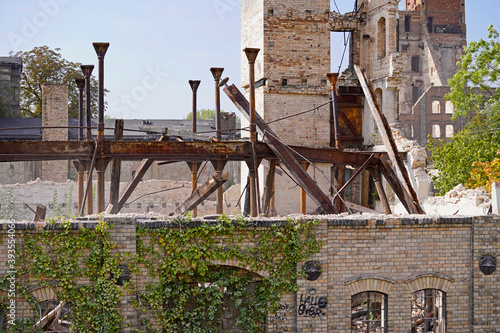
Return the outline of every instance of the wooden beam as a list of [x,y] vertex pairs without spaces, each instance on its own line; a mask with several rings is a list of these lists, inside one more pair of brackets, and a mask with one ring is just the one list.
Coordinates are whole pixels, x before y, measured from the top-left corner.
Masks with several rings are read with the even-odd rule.
[[227,181],[228,173],[225,173],[222,177],[218,177],[215,175],[208,181],[204,184],[196,189],[188,199],[181,205],[176,209],[175,214],[182,214],[193,209],[205,200],[214,192],[219,188]]
[[411,200],[408,203],[410,209],[408,213],[423,214],[425,213],[421,207],[416,193],[411,184],[408,173],[401,157],[397,152],[397,147],[394,138],[393,138],[391,129],[385,116],[382,112],[380,107],[375,97],[375,93],[372,86],[367,80],[363,72],[359,66],[355,65],[355,70],[364,92],[365,96],[382,139],[387,150],[389,158],[393,164],[396,172],[402,175],[402,185],[404,190],[409,196]]

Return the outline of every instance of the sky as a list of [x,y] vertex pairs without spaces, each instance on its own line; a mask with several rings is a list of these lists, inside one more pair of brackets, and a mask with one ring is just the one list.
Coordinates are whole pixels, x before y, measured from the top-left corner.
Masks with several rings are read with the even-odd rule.
[[[211,67],[225,67],[223,77],[230,77],[230,82],[240,86],[240,0],[141,0],[0,0],[2,11],[0,15],[0,56],[8,56],[9,52],[28,51],[38,46],[46,45],[52,49],[59,48],[63,57],[69,61],[95,65],[94,74],[97,74],[97,58],[91,42],[109,42],[110,46],[105,57],[105,87],[110,91],[106,97],[108,117],[131,119],[183,119],[191,110],[191,90],[187,80],[202,80],[198,92],[198,108],[215,108],[214,80],[210,71]],[[466,0],[467,40],[471,41],[487,37],[487,27],[491,24],[500,30],[500,0]],[[343,33],[332,33],[332,71],[337,72],[344,47]],[[355,0],[336,0],[336,4],[342,13],[352,11]],[[221,108],[225,111],[239,113],[223,92],[221,98]],[[348,64],[344,59],[343,68]]]

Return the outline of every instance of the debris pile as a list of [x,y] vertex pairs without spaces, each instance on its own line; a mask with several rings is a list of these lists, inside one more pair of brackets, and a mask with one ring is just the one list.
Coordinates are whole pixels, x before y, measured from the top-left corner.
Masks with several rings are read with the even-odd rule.
[[461,183],[443,196],[432,197],[425,200],[423,203],[424,208],[428,214],[439,214],[446,215],[450,214],[471,215],[478,215],[487,214],[488,211],[491,205],[491,195],[482,187],[475,189],[466,189]]

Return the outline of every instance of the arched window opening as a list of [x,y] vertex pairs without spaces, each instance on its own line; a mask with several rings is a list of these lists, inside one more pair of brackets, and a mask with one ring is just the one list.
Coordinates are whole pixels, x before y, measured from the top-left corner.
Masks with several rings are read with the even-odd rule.
[[432,103],[432,112],[433,114],[437,114],[441,113],[440,106],[440,102],[436,100],[435,99]]
[[446,125],[445,130],[445,134],[446,138],[450,138],[453,137],[454,132],[453,125]]
[[383,92],[381,88],[377,88],[375,91],[375,96],[380,107],[380,109],[383,113]]
[[450,101],[446,101],[445,108],[445,113],[448,114],[453,114],[454,110],[454,104]]
[[441,136],[441,132],[440,125],[436,124],[433,124],[431,130],[432,128],[432,134],[431,132],[432,137],[436,138],[440,138]]
[[378,54],[378,59],[382,59],[385,58],[386,54],[386,22],[385,18],[381,18],[378,22],[378,26],[377,45],[378,51],[377,56]]
[[388,332],[388,325],[387,306],[388,298],[387,294],[371,291],[357,293],[351,297],[351,332],[356,333],[384,333]]
[[423,289],[412,294],[412,306],[411,310],[412,314],[411,325],[411,332],[420,333],[445,333],[446,299],[446,293],[440,290],[434,289]]

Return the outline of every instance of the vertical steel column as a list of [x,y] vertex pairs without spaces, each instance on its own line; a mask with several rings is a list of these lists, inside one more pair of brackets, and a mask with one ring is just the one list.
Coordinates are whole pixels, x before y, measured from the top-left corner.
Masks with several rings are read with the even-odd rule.
[[[220,102],[220,89],[219,85],[221,76],[223,72],[224,68],[217,68],[213,67],[209,69],[211,71],[215,81],[215,93],[216,115],[216,141],[219,142],[221,141],[221,125]],[[216,191],[217,210],[217,214],[223,214],[223,191],[222,187],[218,187]],[[226,162],[220,161],[213,161],[214,166],[216,171],[216,176],[221,179],[223,170],[225,163]]]
[[83,90],[85,86],[85,79],[80,78],[76,78],[78,79],[75,79],[76,84],[79,91],[79,107],[78,120],[79,118],[78,127],[79,125],[78,134],[78,139],[79,141],[83,141],[84,137],[83,128],[83,117],[84,119],[83,112]]
[[[86,96],[85,100],[86,104],[86,141],[92,141],[91,123],[91,104],[90,81],[91,75],[94,68],[94,65],[82,65],[81,69],[85,77],[85,84]],[[86,214],[88,215],[93,214],[93,202],[92,191],[87,191],[87,198],[82,199],[86,202]],[[91,163],[88,160],[84,162],[87,186],[88,187],[92,188],[92,180],[91,176],[90,167]],[[78,211],[82,212],[83,210]]]
[[[83,90],[85,87],[85,79],[77,78],[75,80],[77,87],[79,91],[79,101],[78,124],[79,127],[78,132],[78,140],[83,142],[84,138],[84,132],[83,130],[84,120],[83,99],[84,101]],[[83,200],[84,190],[84,167],[82,161],[74,161],[74,164],[77,170],[78,176],[77,180],[78,188],[78,212],[80,212]]]
[[[110,43],[93,43],[94,48],[98,57],[99,82],[98,97],[98,128],[97,141],[100,142],[104,141],[104,58]],[[97,213],[102,213],[105,209],[105,181],[104,174],[107,166],[107,162],[101,159],[97,161],[97,191]]]
[[[245,48],[243,51],[245,52],[249,65],[249,88],[250,98],[249,102],[250,120],[249,118],[250,123],[249,127],[250,131],[249,136],[249,141],[254,145],[256,141],[256,124],[255,91],[255,61],[260,49],[252,48]],[[256,164],[254,158],[253,163],[254,164],[252,169],[249,173],[250,183],[250,215],[255,218],[258,214],[257,207],[257,179],[258,167]]]
[[95,43],[94,41],[93,45],[95,50],[98,57],[98,72],[99,70],[98,77],[99,81],[98,98],[98,133],[97,137],[98,141],[104,141],[104,58],[107,50],[109,46],[109,43]]
[[331,85],[331,96],[332,100],[331,104],[332,112],[331,116],[333,116],[333,127],[335,142],[335,147],[337,150],[341,150],[340,135],[338,112],[337,96],[336,89],[337,81],[339,74],[337,73],[327,73],[327,77]]
[[242,51],[244,51],[247,57],[249,65],[249,85],[250,99],[249,103],[250,109],[250,126],[249,128],[250,132],[250,136],[249,138],[250,142],[256,142],[256,118],[255,95],[255,61],[260,49],[254,48],[246,48]]
[[90,79],[94,66],[92,65],[83,65],[82,64],[81,69],[85,77],[86,99],[86,141],[90,141],[91,139],[91,102],[90,83]]
[[192,132],[195,133],[197,132],[197,90],[201,82],[200,80],[189,80],[189,83],[192,90]]
[[220,104],[220,89],[219,84],[221,76],[223,72],[224,68],[217,68],[213,67],[209,69],[211,71],[215,81],[215,93],[216,115],[216,141],[221,141],[221,125]]

